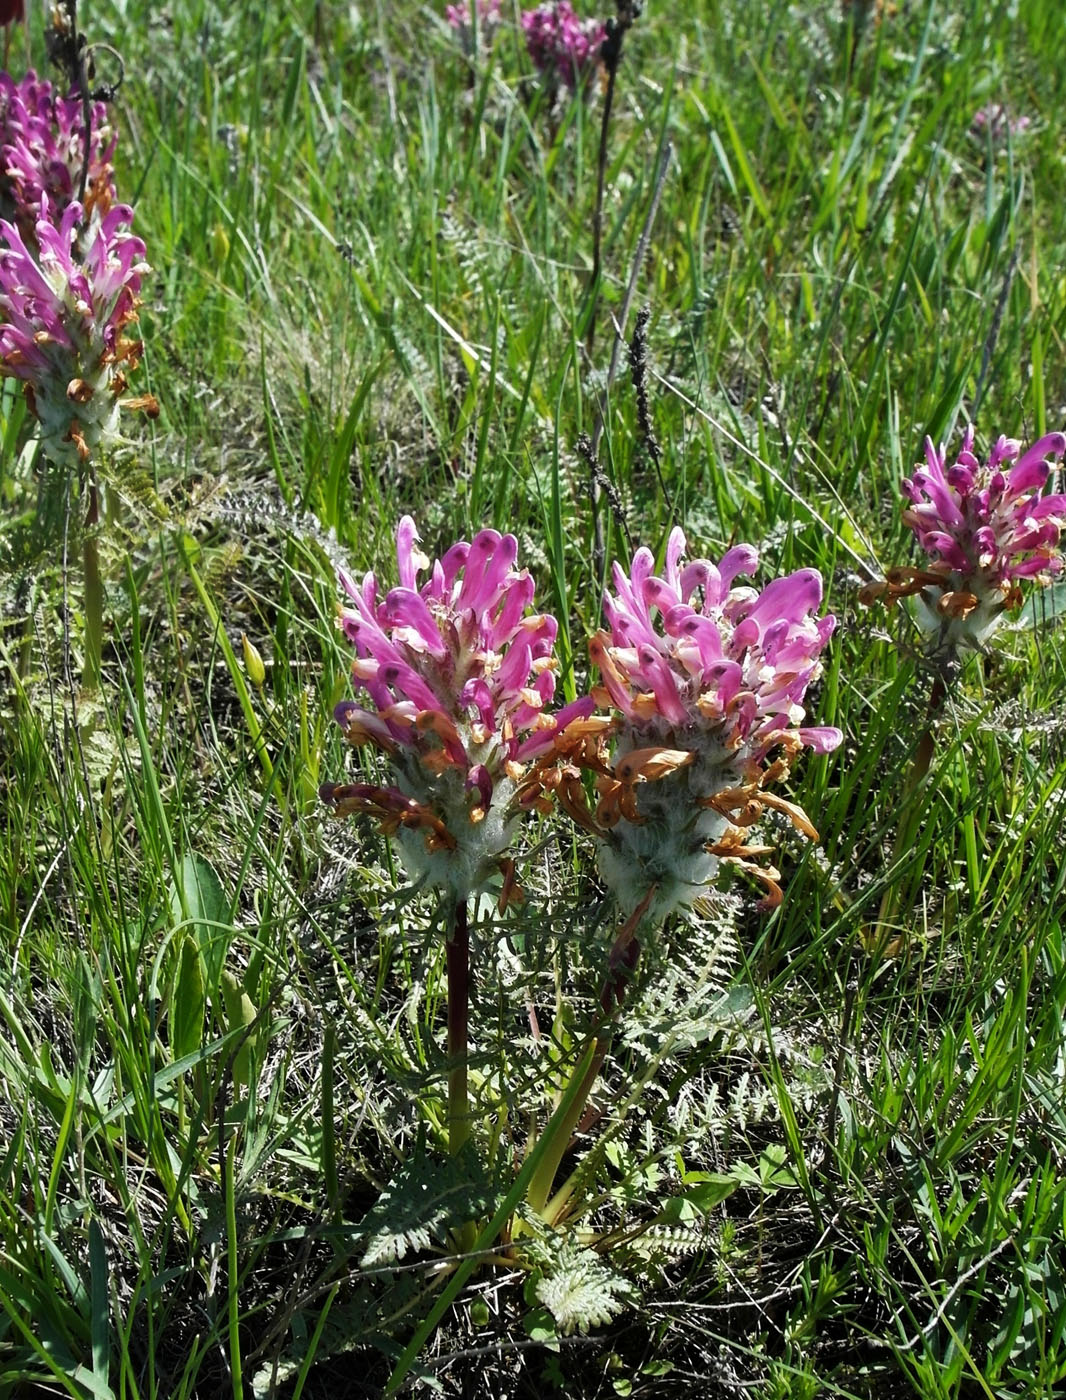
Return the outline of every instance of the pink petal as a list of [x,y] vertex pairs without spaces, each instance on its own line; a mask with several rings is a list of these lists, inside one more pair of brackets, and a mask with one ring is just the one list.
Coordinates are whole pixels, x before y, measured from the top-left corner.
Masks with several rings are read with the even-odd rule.
[[[1030,468],[1046,465],[1045,459],[1049,456],[1062,457],[1066,452],[1066,434],[1059,432],[1053,432],[1043,436],[1020,456],[1012,468],[1009,477],[1012,490],[1024,490],[1038,483],[1034,480],[1030,480]],[[1040,486],[1046,478],[1046,472],[1044,478],[1039,481]]]

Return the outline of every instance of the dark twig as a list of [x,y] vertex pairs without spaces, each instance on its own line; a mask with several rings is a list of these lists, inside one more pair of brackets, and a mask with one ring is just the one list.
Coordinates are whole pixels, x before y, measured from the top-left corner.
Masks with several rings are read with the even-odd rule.
[[593,263],[590,281],[592,300],[589,313],[586,347],[590,354],[594,343],[596,309],[599,297],[599,284],[602,262],[602,218],[608,151],[608,137],[616,80],[621,60],[625,34],[639,16],[642,6],[639,0],[616,0],[617,10],[616,16],[609,18],[606,25],[607,33],[600,50],[600,57],[607,75],[604,96],[598,155],[596,200],[593,221]]
[[643,447],[652,462],[665,501],[668,496],[662,472],[662,452],[657,440],[651,418],[647,387],[647,329],[651,314],[649,307],[644,307],[638,314],[633,335],[629,347],[629,369],[636,397],[638,426]]
[[[671,143],[665,140],[660,153],[651,200],[639,238],[620,315],[615,324],[615,334],[605,387],[601,399],[599,412],[591,441],[591,458],[593,463],[597,462],[599,445],[604,429],[611,388],[617,375],[628,317],[634,300],[641,268],[643,264],[673,151]],[[598,577],[602,577],[605,552],[603,524],[600,511],[601,489],[599,468],[593,468],[592,493],[595,567]]]
[[[607,390],[612,385],[617,374],[621,348],[624,343],[628,319],[636,293],[640,270],[643,265],[673,152],[672,144],[666,140],[662,145],[656,170],[652,196],[636,248],[621,312],[615,323],[615,337],[608,371]],[[594,439],[597,447],[600,434],[603,430],[603,415],[601,414]],[[606,393],[602,405],[606,412]]]
[[50,61],[64,72],[69,92],[78,94],[82,103],[84,138],[84,148],[79,185],[78,202],[84,205],[91,151],[92,127],[92,106],[88,81],[85,38],[77,29],[77,0],[58,0],[52,10],[52,25],[46,37],[46,45]]
[[606,498],[615,521],[624,535],[628,550],[632,553],[632,539],[625,516],[624,507],[618,490],[600,465],[591,438],[585,433],[580,433],[575,444],[577,453],[588,469],[592,483],[594,501],[598,501],[602,492]]
[[[79,185],[78,200],[84,207],[91,156],[92,136],[92,100],[112,101],[124,75],[122,60],[115,49],[106,44],[90,48],[83,34],[79,33],[77,19],[77,0],[58,0],[52,10],[52,24],[46,36],[46,46],[50,61],[63,72],[69,92],[77,94],[81,101],[84,133],[84,146]],[[89,80],[92,69],[92,55],[96,48],[111,54],[118,61],[119,75],[116,82],[103,85],[96,91],[90,92]]]

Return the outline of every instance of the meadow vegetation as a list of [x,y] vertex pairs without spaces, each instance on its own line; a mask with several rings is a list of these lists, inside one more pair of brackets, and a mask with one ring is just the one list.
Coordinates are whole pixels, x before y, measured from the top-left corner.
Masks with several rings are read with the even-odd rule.
[[[933,656],[896,569],[928,563],[901,513],[926,435],[954,456],[971,421],[983,463],[1001,434],[1028,445],[1066,427],[1066,164],[1058,115],[1066,94],[1058,0],[648,4],[626,30],[612,90],[593,67],[572,88],[531,64],[516,6],[486,6],[466,28],[407,0],[244,5],[93,0],[78,9],[116,136],[115,184],[146,250],[129,392],[158,400],[157,417],[125,415],[108,451],[48,453],[19,379],[0,383],[0,1393],[151,1400],[379,1395],[1051,1400],[1066,1384],[1065,583],[1025,586],[995,634]],[[611,565],[646,545],[662,575],[671,530],[684,529],[691,558],[756,546],[757,582],[817,569],[836,625],[804,703],[808,722],[844,736],[797,755],[754,829],[784,897],[771,909],[748,868],[723,859],[711,884],[631,953],[591,829],[532,803],[509,848],[525,901],[500,899],[510,867],[442,899],[365,806],[341,819],[334,784],[387,785],[389,755],[348,745],[333,710],[357,694],[337,572],[397,584],[396,527],[409,514],[431,559],[486,530],[509,532],[557,629],[556,702],[588,694]],[[456,1083],[454,946],[458,903],[471,952],[463,1084]],[[51,76],[37,10],[11,35],[7,71]],[[566,792],[597,803],[587,771]]]

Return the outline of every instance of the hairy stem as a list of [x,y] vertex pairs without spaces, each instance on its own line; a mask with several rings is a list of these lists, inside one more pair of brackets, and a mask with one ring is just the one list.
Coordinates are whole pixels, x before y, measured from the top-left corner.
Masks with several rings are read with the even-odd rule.
[[448,1144],[451,1155],[457,1155],[470,1136],[471,1129],[468,1080],[469,958],[469,934],[467,902],[460,898],[455,905],[453,920],[446,947],[447,979],[447,1050],[450,1065],[448,1079]]

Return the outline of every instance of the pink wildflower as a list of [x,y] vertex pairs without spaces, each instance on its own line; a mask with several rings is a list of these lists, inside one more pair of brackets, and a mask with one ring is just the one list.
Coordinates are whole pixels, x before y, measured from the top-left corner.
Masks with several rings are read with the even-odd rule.
[[[388,756],[396,786],[324,785],[321,795],[341,813],[370,812],[399,837],[410,869],[464,899],[501,866],[522,807],[536,801],[537,788],[525,782],[525,762],[551,746],[558,732],[593,709],[591,698],[574,702],[552,715],[545,711],[554,694],[556,620],[530,611],[535,587],[529,571],[516,569],[516,538],[484,529],[469,543],[460,540],[433,564],[417,549],[414,520],[405,515],[397,529],[399,585],[381,598],[375,576],[368,572],[360,585],[343,572],[339,578],[353,605],[341,611],[340,626],[358,652],[351,674],[368,695],[373,708],[345,700],[335,714],[351,744],[374,746]],[[418,575],[428,568],[430,576],[419,586]]]
[[[446,5],[445,17],[449,25],[455,30],[462,42],[465,52],[472,52],[474,39],[474,26],[472,22],[472,12],[466,0],[460,0],[460,3]],[[483,41],[488,42],[501,20],[501,8],[502,0],[477,0],[476,7],[477,26],[478,32]]]
[[974,113],[969,130],[970,136],[982,144],[990,140],[992,147],[996,148],[1006,145],[1008,138],[1021,135],[1031,124],[1030,118],[1024,115],[1013,119],[1007,108],[1001,103],[988,103]]
[[[0,73],[0,213],[17,223],[26,241],[33,241],[36,224],[47,204],[54,222],[78,195],[85,153],[84,109],[78,97],[61,98],[49,83],[30,72],[17,84],[7,73]],[[117,141],[108,124],[105,105],[93,103],[90,110],[90,150],[84,204],[85,216],[106,213],[116,197],[111,158]]]
[[629,574],[614,565],[615,595],[606,594],[603,606],[610,628],[593,637],[589,653],[603,680],[593,697],[617,712],[593,756],[586,745],[584,764],[597,770],[600,869],[626,913],[657,922],[677,906],[692,903],[724,858],[751,869],[767,884],[772,901],[780,898],[775,872],[749,866],[738,828],[750,826],[765,805],[783,810],[806,834],[816,834],[800,809],[764,789],[787,774],[789,759],[805,747],[828,753],[842,741],[837,728],[802,726],[804,693],[821,672],[820,654],[834,629],[834,617],[816,617],[822,594],[821,577],[810,568],[771,582],[761,592],[733,581],[756,570],[759,555],[747,544],[731,549],[717,565],[704,558],[682,563],[687,540],[677,528],[669,537],[664,576],[653,575],[654,558],[647,548],[636,551]]
[[16,225],[0,219],[0,305],[0,372],[25,380],[30,408],[40,421],[43,450],[57,463],[75,465],[86,460],[98,445],[116,439],[119,406],[158,411],[152,397],[119,402],[126,388],[126,372],[137,366],[143,346],[122,333],[136,318],[145,247],[129,230],[133,210],[117,204],[79,235],[83,211],[77,202],[69,203],[55,226],[46,197],[35,229],[37,250],[31,250]]
[[560,82],[571,90],[577,88],[597,64],[601,47],[606,36],[606,27],[598,20],[580,21],[568,0],[559,0],[522,13],[521,21],[530,58],[536,68],[553,82]]
[[949,467],[945,444],[938,449],[926,438],[926,459],[901,486],[909,504],[902,515],[931,561],[925,569],[894,569],[886,580],[864,589],[863,599],[917,595],[923,629],[938,633],[945,645],[979,647],[1007,612],[1021,605],[1023,580],[1044,584],[1064,569],[1059,542],[1066,519],[1066,494],[1042,494],[1051,470],[1048,458],[1066,454],[1066,433],[1049,433],[1023,452],[1020,442],[1000,436],[984,465],[974,452],[974,427],[968,426],[956,461]]

